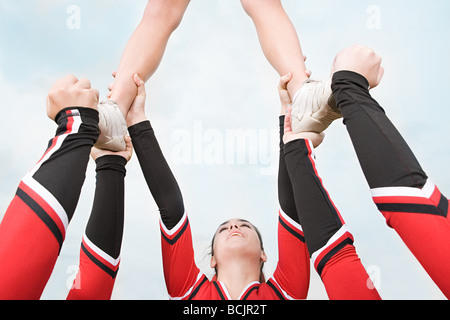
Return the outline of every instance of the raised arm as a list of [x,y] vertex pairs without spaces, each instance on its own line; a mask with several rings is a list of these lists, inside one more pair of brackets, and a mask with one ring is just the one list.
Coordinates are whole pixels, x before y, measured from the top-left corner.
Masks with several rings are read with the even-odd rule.
[[388,117],[385,111],[371,95],[369,89],[378,86],[384,71],[381,65],[381,57],[369,48],[358,45],[343,50],[337,56],[333,66],[334,73],[332,87],[336,100],[362,169],[372,193],[373,200],[385,218],[388,225],[396,231],[446,297],[450,299],[450,278],[447,274],[450,267],[450,222],[448,213],[449,201],[429,178],[405,140]]
[[329,299],[380,299],[377,290],[372,286],[367,285],[371,282],[356,252],[353,242],[353,237],[339,211],[325,188],[316,168],[314,149],[316,145],[312,142],[320,135],[316,133],[307,133],[310,137],[300,134],[292,134],[291,117],[289,111],[285,118],[284,140],[285,144],[284,153],[287,168],[292,185],[298,217],[303,229],[308,250],[315,268],[324,283]]
[[69,300],[107,300],[111,298],[120,262],[120,258],[124,225],[124,190],[126,170],[125,166],[130,159],[132,154],[131,138],[126,137],[127,149],[121,152],[114,152],[93,148],[91,154],[96,163],[97,178],[93,206],[85,231],[81,245],[79,270],[67,298]]
[[136,74],[135,79],[138,86],[139,93],[131,107],[127,119],[131,136],[136,154],[149,189],[159,209],[161,220],[161,239],[164,274],[168,291],[171,298],[183,298],[195,284],[200,276],[200,272],[195,263],[191,232],[188,218],[186,213],[180,188],[165,158],[157,140],[153,129],[145,114],[145,92],[144,83]]
[[51,274],[65,238],[66,230],[74,213],[85,178],[85,173],[91,149],[99,136],[97,107],[98,99],[98,91],[91,88],[90,82],[86,79],[79,80],[71,75],[57,81],[50,90],[47,100],[47,115],[58,124],[55,137],[49,141],[48,147],[43,156],[21,181],[16,193],[0,225],[0,299],[39,299]]
[[185,213],[183,200],[180,188],[165,158],[157,140],[155,133],[145,113],[145,103],[146,95],[144,82],[135,74],[135,80],[138,85],[139,92],[130,109],[127,119],[129,130],[140,165],[149,188],[159,208],[162,222],[165,227],[169,230],[173,229],[180,221]]

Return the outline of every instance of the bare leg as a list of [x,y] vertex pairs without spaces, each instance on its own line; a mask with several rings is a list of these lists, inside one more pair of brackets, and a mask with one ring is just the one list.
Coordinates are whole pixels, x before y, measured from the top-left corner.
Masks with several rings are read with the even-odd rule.
[[294,97],[295,93],[299,90],[303,83],[307,78],[303,54],[297,33],[290,19],[283,8],[280,0],[241,0],[241,4],[246,12],[252,19],[256,28],[262,49],[268,61],[281,76],[286,74],[291,71],[293,76],[287,87],[290,96]]
[[170,36],[180,23],[190,0],[149,0],[142,19],[140,23],[129,40],[125,49],[118,68],[111,94],[110,99],[117,103],[125,117],[137,93],[137,88],[132,77],[136,72],[144,81],[148,80],[158,67],[161,61]]

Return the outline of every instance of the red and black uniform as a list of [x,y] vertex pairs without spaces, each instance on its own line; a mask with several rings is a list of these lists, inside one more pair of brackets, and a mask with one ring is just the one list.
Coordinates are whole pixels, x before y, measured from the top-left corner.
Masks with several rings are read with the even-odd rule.
[[97,180],[93,206],[81,244],[79,270],[67,298],[69,300],[110,300],[120,262],[120,256],[124,224],[124,180],[126,173],[125,166],[127,162],[122,156],[114,155],[107,155],[96,159]]
[[[199,299],[203,300],[230,299],[225,285],[218,281],[210,281],[195,265],[191,231],[188,217],[185,211],[182,196],[177,183],[163,155],[149,121],[145,121],[128,128],[135,150],[151,192],[159,208],[161,216],[161,238],[164,274],[169,295],[173,299]],[[305,299],[307,294],[309,283],[309,260],[301,227],[284,213],[280,212],[278,233],[279,249],[279,260],[277,268],[272,278],[265,283],[251,283],[243,290],[240,299]]]
[[284,130],[284,118],[283,115],[280,119],[280,149],[282,154],[280,158],[279,181],[279,195],[281,207],[291,211],[292,217],[295,212],[302,227],[307,247],[315,269],[321,278],[330,299],[380,299],[378,292],[371,283],[370,279],[357,254],[353,243],[354,239],[339,211],[330,197],[318,173],[315,162],[314,148],[309,140],[301,139],[292,141],[284,145],[282,141],[282,137]]
[[373,201],[386,219],[388,225],[396,231],[446,297],[450,299],[450,278],[447,273],[450,268],[450,234],[449,201],[432,182],[424,172],[415,156],[401,135],[388,118],[382,107],[371,97],[367,80],[362,76],[356,73],[348,71],[342,71],[334,74],[332,84],[333,93],[339,107],[362,169],[372,193]]
[[[51,274],[63,244],[68,226],[71,220],[78,202],[91,150],[99,135],[98,122],[98,111],[81,107],[71,107],[60,111],[54,120],[58,126],[55,137],[51,139],[43,156],[31,171],[27,173],[20,183],[15,196],[8,208],[0,225],[0,299],[39,299]],[[80,269],[68,299],[101,299],[110,297],[117,269],[123,228],[123,187],[125,158],[116,156],[107,156],[97,159],[97,185],[94,203],[81,248]]]
[[47,149],[43,156],[30,172],[23,178],[12,201],[7,210],[0,226],[0,299],[39,299],[44,288],[51,274],[63,243],[68,225],[76,208],[82,186],[85,179],[85,173],[91,149],[99,136],[98,121],[98,112],[94,110],[85,108],[67,108],[58,113],[55,120],[58,125],[55,137],[50,141]]
[[[342,299],[352,298],[359,299],[380,299],[376,290],[368,288],[368,276],[355,251],[353,240],[337,210],[331,201],[316,171],[313,158],[313,150],[308,140],[299,140],[285,145],[280,143],[279,193],[281,209],[279,213],[278,236],[279,260],[273,276],[266,283],[250,282],[240,295],[239,299],[305,299],[308,293],[310,273],[310,254],[331,298]],[[164,275],[169,296],[173,299],[230,299],[225,283],[208,279],[195,265],[191,231],[180,189],[161,151],[149,121],[145,121],[129,128],[134,147],[149,188],[159,208],[161,216],[161,237]],[[280,123],[284,123],[284,118],[280,117]],[[283,132],[282,125],[279,132]]]
[[[164,272],[168,292],[171,299],[180,300],[231,300],[225,284],[219,281],[210,281],[195,265],[191,231],[188,218],[186,213],[178,224],[169,231],[161,220],[162,249]],[[297,224],[284,214],[280,212],[278,229],[279,259],[276,270],[271,278],[266,283],[253,282],[243,289],[239,299],[246,300],[267,300],[306,299],[309,283],[309,261],[303,238],[303,233]]]

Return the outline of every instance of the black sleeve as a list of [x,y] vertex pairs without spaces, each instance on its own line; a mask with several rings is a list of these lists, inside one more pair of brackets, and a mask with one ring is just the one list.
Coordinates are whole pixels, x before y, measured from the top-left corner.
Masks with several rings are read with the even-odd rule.
[[333,94],[342,113],[344,121],[360,163],[370,188],[393,186],[423,187],[426,182],[427,177],[413,153],[401,135],[388,118],[383,108],[370,95],[368,82],[362,75],[349,71],[340,71],[333,74],[332,85]]
[[162,221],[168,229],[172,229],[181,219],[184,213],[184,205],[181,191],[175,178],[161,150],[153,129],[149,121],[144,121],[129,127],[129,132],[132,139],[133,145],[137,156],[146,181],[152,195],[159,209]]
[[285,146],[283,142],[284,128],[284,124],[285,116],[279,116],[279,125],[280,139],[279,146],[280,150],[279,155],[278,185],[278,198],[281,210],[285,213],[292,219],[299,224],[299,220],[295,205],[295,200],[291,183],[287,169],[284,156],[284,150]]
[[61,110],[57,115],[55,119],[58,126],[55,137],[49,141],[47,150],[39,162],[30,173],[34,179],[46,189],[57,199],[64,209],[70,221],[76,208],[81,190],[84,183],[86,170],[89,159],[91,148],[97,140],[99,134],[98,123],[98,111],[88,108],[76,107],[72,107]]
[[127,162],[122,156],[112,155],[108,155],[96,159],[96,167],[97,177],[95,195],[91,214],[86,227],[86,237],[98,247],[112,257],[117,259],[119,257],[122,243],[124,220],[124,180],[126,173],[125,166]]
[[329,240],[345,223],[342,219],[337,209],[333,203],[318,174],[315,165],[313,147],[309,140],[301,139],[290,141],[285,145],[284,154],[287,169],[292,185],[293,194],[295,199],[296,210],[298,214],[300,223],[303,229],[308,250],[311,255],[319,249],[325,246]]

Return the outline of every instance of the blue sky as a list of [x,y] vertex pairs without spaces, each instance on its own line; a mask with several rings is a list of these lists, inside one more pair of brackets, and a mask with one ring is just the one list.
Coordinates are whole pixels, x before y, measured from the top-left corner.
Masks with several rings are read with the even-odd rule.
[[[162,64],[147,85],[148,97],[147,110],[162,146],[182,189],[192,226],[199,266],[208,274],[208,246],[216,227],[230,217],[242,217],[250,220],[261,229],[269,259],[265,269],[269,276],[277,263],[276,222],[278,206],[276,188],[276,167],[278,116],[277,75],[264,58],[252,23],[242,9],[238,0],[193,0],[181,24],[170,39]],[[450,188],[448,162],[450,158],[447,120],[450,116],[446,95],[450,85],[449,2],[445,0],[413,1],[320,0],[315,1],[284,0],[283,4],[297,30],[313,76],[322,79],[327,78],[335,53],[357,42],[370,46],[382,55],[386,72],[382,84],[372,92],[410,144],[427,173],[445,194]],[[2,138],[0,200],[0,216],[6,209],[21,178],[39,158],[55,130],[54,124],[45,117],[45,95],[55,79],[69,73],[89,78],[104,99],[111,71],[117,68],[124,46],[141,17],[146,1],[67,0],[61,1],[0,0],[0,92],[3,115],[0,131]],[[319,173],[355,237],[355,244],[363,263],[376,280],[381,296],[386,299],[442,299],[443,296],[374,206],[344,126],[338,120],[329,129],[324,143],[317,151]],[[127,167],[126,193],[126,221],[121,264],[113,299],[167,299],[162,271],[159,241],[158,213],[134,157]],[[77,210],[69,228],[63,250],[44,294],[43,299],[64,299],[68,290],[67,285],[78,262],[79,246],[91,205],[95,181],[94,168],[91,162]],[[320,279],[312,272],[309,299],[327,299]],[[70,5],[80,9],[79,28],[70,28],[72,22]],[[242,146],[232,141],[237,137]]]

